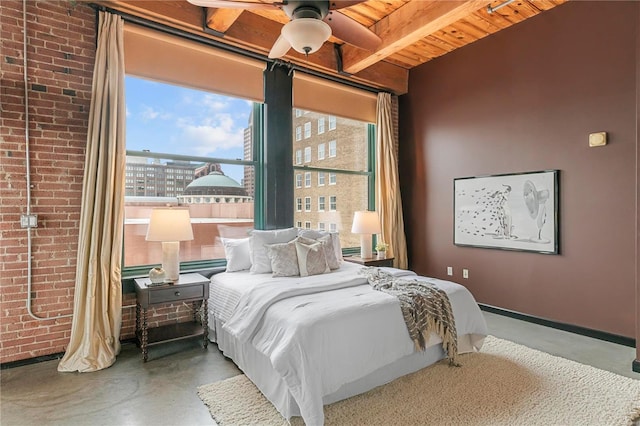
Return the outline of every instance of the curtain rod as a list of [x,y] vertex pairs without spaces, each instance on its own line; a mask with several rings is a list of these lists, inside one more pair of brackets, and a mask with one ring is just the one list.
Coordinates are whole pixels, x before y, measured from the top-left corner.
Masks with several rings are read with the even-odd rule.
[[330,74],[325,73],[278,59],[271,59],[264,55],[218,41],[169,26],[101,5],[91,3],[88,5],[92,7],[97,11],[105,11],[122,17],[125,21],[150,28],[164,33],[184,38],[226,51],[254,59],[263,61],[268,64],[271,64],[271,69],[275,66],[286,66],[292,71],[298,71],[342,84],[365,91],[377,93],[386,91],[370,86],[339,78]]

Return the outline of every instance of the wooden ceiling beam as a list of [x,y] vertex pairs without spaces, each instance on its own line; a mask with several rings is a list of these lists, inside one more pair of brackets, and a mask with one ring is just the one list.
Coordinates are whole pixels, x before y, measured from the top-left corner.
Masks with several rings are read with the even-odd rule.
[[223,9],[207,8],[206,13],[206,23],[207,27],[224,34],[228,30],[239,17],[243,13],[243,9]]
[[369,28],[382,39],[382,43],[374,53],[348,45],[343,46],[343,70],[349,73],[357,73],[391,55],[448,26],[492,2],[490,0],[447,1],[433,0],[412,0],[379,21]]
[[[131,0],[95,0],[94,2],[126,13],[166,25],[262,55],[266,56],[280,33],[281,24],[253,13],[241,13],[221,38],[203,31],[203,9],[182,0],[145,1]],[[349,76],[339,74],[336,56],[333,43],[325,43],[320,50],[307,57],[291,49],[284,59],[300,66],[390,92],[400,95],[408,92],[408,70],[400,66],[382,61]]]

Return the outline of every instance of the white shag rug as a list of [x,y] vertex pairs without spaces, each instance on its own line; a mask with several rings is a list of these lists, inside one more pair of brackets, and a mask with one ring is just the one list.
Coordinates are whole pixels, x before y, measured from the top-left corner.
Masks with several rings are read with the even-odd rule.
[[[325,425],[475,425],[509,425],[568,425],[585,426],[632,425],[640,416],[640,381],[555,356],[488,335],[481,352],[460,355],[461,368],[450,367],[443,361],[365,393],[325,407]],[[288,425],[286,421],[243,374],[226,380],[198,387],[198,395],[208,407],[213,418],[220,426],[253,425]],[[303,425],[301,418],[297,417],[290,420],[292,425]]]

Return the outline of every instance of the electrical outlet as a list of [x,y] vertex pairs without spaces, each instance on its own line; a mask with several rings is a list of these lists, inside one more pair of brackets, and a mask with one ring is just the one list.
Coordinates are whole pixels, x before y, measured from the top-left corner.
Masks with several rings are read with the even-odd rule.
[[37,227],[37,215],[33,214],[27,215],[28,214],[23,214],[20,216],[20,220],[21,228],[32,228]]
[[462,273],[464,279],[468,279],[469,277],[469,273],[468,269],[464,269],[463,268]]
[[447,268],[447,275],[449,276],[453,276],[453,267],[449,266]]

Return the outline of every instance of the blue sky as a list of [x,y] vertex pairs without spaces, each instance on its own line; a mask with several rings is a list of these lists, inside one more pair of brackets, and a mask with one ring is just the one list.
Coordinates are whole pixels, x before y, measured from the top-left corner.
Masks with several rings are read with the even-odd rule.
[[[243,130],[248,123],[252,102],[245,100],[127,76],[126,80],[127,150],[142,150],[147,149],[153,152],[237,159],[243,159]],[[240,167],[229,167],[227,172],[223,164],[223,171],[239,182],[242,176]]]

